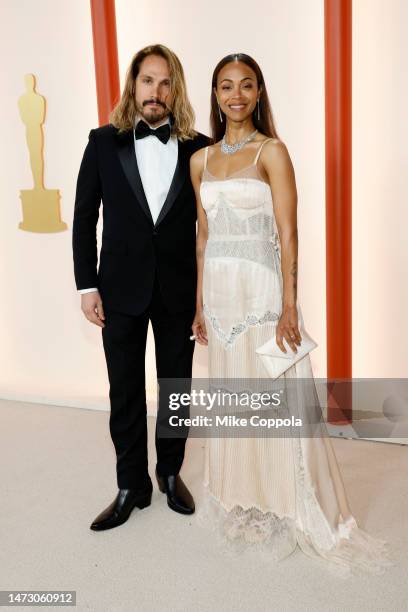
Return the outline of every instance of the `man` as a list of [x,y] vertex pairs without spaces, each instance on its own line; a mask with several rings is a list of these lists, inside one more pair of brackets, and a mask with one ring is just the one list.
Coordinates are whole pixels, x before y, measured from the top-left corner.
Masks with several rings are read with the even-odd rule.
[[[155,341],[157,378],[191,379],[194,344],[190,338],[196,298],[196,204],[189,173],[189,156],[210,142],[207,137],[193,130],[194,114],[188,99],[182,66],[174,53],[162,45],[153,45],[143,49],[134,56],[127,73],[123,94],[111,117],[111,124],[91,130],[78,176],[73,227],[73,254],[76,285],[81,294],[81,306],[87,320],[101,327],[110,385],[110,432],[116,452],[118,493],[113,501],[90,525],[93,530],[111,529],[125,522],[135,507],[142,508],[150,505],[153,487],[148,470],[145,375],[145,353],[148,324],[151,320]],[[155,439],[157,455],[156,476],[160,490],[166,493],[168,506],[177,513],[190,514],[194,512],[194,500],[179,475],[184,457],[186,437],[159,437],[157,427]],[[97,266],[96,228],[101,199],[103,203],[103,231],[99,270]],[[160,391],[159,414],[165,402]]]

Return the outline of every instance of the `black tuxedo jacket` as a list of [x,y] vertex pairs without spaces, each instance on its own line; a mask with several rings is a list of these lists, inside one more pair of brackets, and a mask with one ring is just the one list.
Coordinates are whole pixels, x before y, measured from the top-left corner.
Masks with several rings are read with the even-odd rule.
[[[144,311],[148,305],[151,297],[156,270],[164,302],[172,313],[195,309],[197,272],[195,247],[196,239],[196,201],[190,178],[189,165],[190,156],[197,150],[209,144],[209,138],[201,133],[193,139],[178,143],[178,162],[168,195],[156,223],[154,224],[142,185],[135,154],[133,131],[128,131],[121,134],[111,124],[91,130],[80,168],[77,183],[72,238],[75,280],[77,289],[98,287],[105,308],[136,315]],[[98,271],[96,230],[101,199],[103,203],[103,232]]]

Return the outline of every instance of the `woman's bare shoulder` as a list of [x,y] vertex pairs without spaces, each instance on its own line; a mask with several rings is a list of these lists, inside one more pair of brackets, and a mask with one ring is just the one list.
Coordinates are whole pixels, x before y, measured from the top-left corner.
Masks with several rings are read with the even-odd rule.
[[190,168],[193,170],[202,170],[205,160],[206,149],[208,149],[208,154],[210,157],[216,149],[220,147],[220,143],[219,142],[200,149],[191,155],[190,160]]
[[280,164],[285,164],[290,163],[290,157],[288,149],[285,143],[281,140],[277,138],[271,138],[263,145],[260,158],[261,162],[266,166],[273,164],[273,165]]
[[199,149],[192,154],[190,158],[190,167],[192,170],[196,170],[203,166],[204,160],[206,147]]
[[267,150],[278,151],[278,152],[286,149],[287,151],[287,148],[284,142],[278,138],[266,137],[265,137],[263,141],[264,141],[263,151]]

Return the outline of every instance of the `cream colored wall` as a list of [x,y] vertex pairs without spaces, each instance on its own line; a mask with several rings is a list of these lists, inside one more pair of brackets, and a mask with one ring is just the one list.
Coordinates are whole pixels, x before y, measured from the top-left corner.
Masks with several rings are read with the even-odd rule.
[[408,88],[406,64],[407,46],[408,2],[395,0],[359,0],[353,3],[353,17],[355,25],[353,39],[353,90],[353,320],[354,332],[353,341],[354,377],[405,378],[408,373],[408,327],[407,323],[408,303],[408,242],[407,238],[408,216],[407,196],[408,140]]
[[[2,296],[0,303],[1,332],[0,396],[90,407],[108,407],[108,383],[100,330],[83,319],[74,285],[71,248],[72,217],[76,177],[89,130],[97,125],[97,115],[89,2],[81,0],[38,0],[33,3],[9,0],[2,2],[1,53],[4,68],[2,81],[3,135],[0,146],[0,160],[5,176],[0,186],[0,235],[3,252],[0,265]],[[252,5],[242,1],[231,2],[164,0],[154,2],[117,0],[116,7],[121,83],[132,54],[147,43],[162,42],[174,49],[184,63],[191,99],[196,110],[198,130],[208,133],[210,78],[215,63],[228,52],[244,51],[254,56],[263,68],[280,136],[287,145],[295,167],[299,201],[300,259],[300,298],[307,327],[320,345],[311,356],[316,376],[325,376],[325,277],[323,1],[259,0]],[[407,261],[403,229],[407,221],[402,166],[406,156],[402,109],[406,93],[399,70],[402,58],[403,1],[360,0],[354,4],[354,209],[354,374],[362,376],[400,376],[408,359],[400,338],[407,339],[404,317],[407,307],[406,273]],[[16,229],[22,216],[18,190],[32,186],[23,127],[17,112],[17,100],[23,91],[23,75],[32,71],[38,78],[38,91],[48,100],[45,130],[46,187],[60,189],[62,216],[69,225],[69,232],[50,235],[32,234]],[[154,348],[150,334],[147,355],[148,393],[155,397]],[[206,349],[197,348],[194,375],[205,376]]]
[[[71,242],[72,220],[76,177],[89,130],[98,124],[95,87],[92,36],[89,2],[74,0],[24,2],[20,0],[6,0],[2,5],[0,45],[3,65],[1,87],[2,113],[1,164],[3,179],[0,186],[0,236],[2,252],[0,267],[2,297],[0,301],[1,337],[0,396],[8,398],[24,398],[55,403],[81,405],[106,405],[107,383],[99,329],[86,322],[79,308],[79,298],[74,286]],[[52,234],[37,234],[18,230],[18,224],[22,217],[19,190],[33,187],[25,139],[25,129],[18,114],[17,99],[24,91],[23,77],[29,71],[37,76],[37,91],[46,98],[47,112],[44,129],[45,141],[45,187],[60,189],[62,218],[68,223],[68,231]]]

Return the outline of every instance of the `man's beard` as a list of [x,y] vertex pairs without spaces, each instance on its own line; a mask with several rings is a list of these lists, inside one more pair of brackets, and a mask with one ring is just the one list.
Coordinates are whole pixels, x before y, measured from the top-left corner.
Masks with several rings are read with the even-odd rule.
[[152,108],[145,103],[141,106],[138,105],[138,111],[142,118],[146,120],[148,123],[153,124],[163,121],[170,113],[170,109],[169,109],[164,105],[160,106],[161,102],[157,107]]

